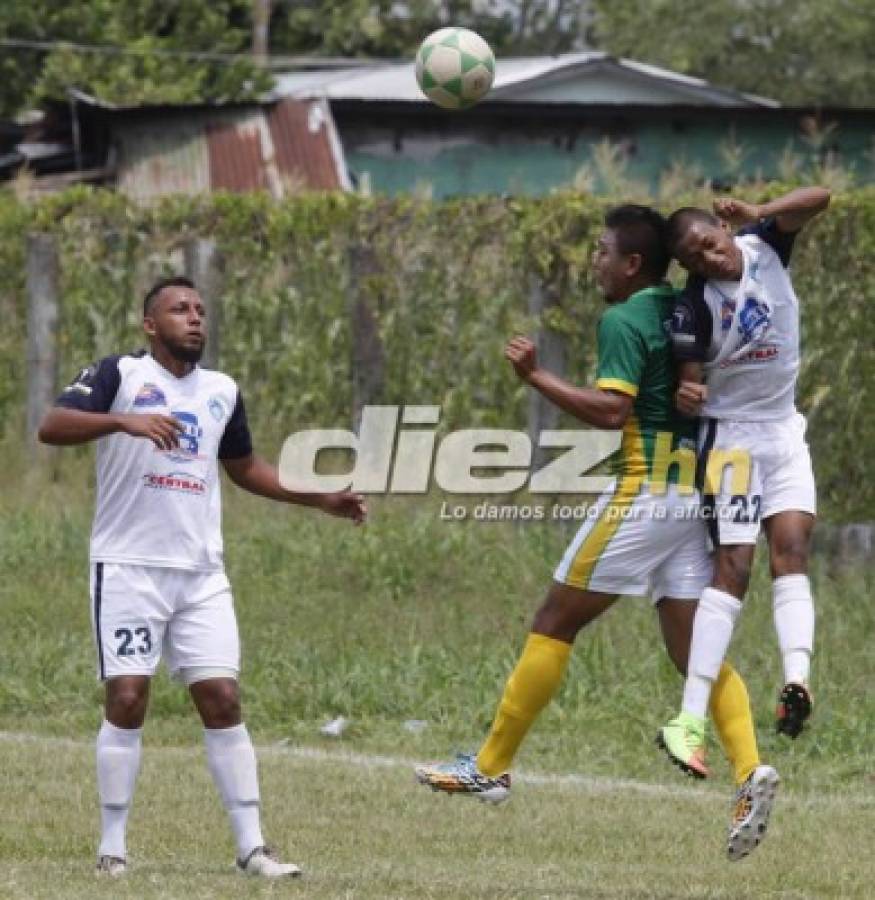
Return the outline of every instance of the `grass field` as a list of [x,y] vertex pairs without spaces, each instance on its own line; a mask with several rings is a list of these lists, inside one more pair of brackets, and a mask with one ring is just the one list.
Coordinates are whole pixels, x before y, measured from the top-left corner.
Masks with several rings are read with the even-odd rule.
[[[3,815],[0,821],[0,897],[210,897],[293,894],[308,897],[871,897],[875,874],[875,757],[873,753],[875,629],[871,574],[814,575],[819,617],[813,686],[818,703],[811,730],[795,743],[773,736],[772,709],[781,671],[771,621],[767,579],[761,570],[730,654],[749,682],[764,757],[776,765],[785,781],[767,841],[749,860],[731,866],[722,856],[732,787],[715,747],[715,778],[705,786],[683,781],[652,746],[655,729],[679,701],[681,684],[661,650],[655,618],[644,601],[625,600],[579,640],[564,688],[524,745],[513,802],[497,810],[429,794],[413,784],[411,763],[478,745],[567,535],[554,527],[445,523],[432,503],[378,501],[364,530],[300,510],[287,510],[228,491],[225,515],[227,555],[243,637],[245,715],[260,751],[268,835],[308,872],[303,883],[275,886],[244,884],[230,869],[234,848],[206,770],[198,726],[185,693],[162,675],[155,688],[129,842],[134,867],[125,885],[96,885],[91,872],[97,824],[92,751],[100,710],[88,621],[86,558],[92,499],[88,461],[67,455],[56,481],[4,475],[0,507],[0,748]],[[340,741],[320,737],[319,726],[339,714],[352,722]],[[428,721],[425,731],[411,734],[402,724],[410,718]]]

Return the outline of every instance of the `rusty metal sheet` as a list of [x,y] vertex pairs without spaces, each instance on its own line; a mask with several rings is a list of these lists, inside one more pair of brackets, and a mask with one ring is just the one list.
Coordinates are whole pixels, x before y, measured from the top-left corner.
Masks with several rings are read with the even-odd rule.
[[348,187],[342,152],[328,104],[322,101],[281,100],[269,111],[268,120],[277,167],[284,183],[313,190],[334,190]]

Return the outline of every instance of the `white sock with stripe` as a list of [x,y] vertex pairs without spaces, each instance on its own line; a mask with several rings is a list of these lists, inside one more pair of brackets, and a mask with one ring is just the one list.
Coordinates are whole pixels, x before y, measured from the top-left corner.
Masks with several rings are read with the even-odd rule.
[[208,765],[230,819],[237,846],[239,860],[246,860],[255,848],[265,845],[260,824],[260,798],[257,777],[256,757],[246,725],[242,724],[233,727],[221,729],[204,729]]
[[725,658],[737,618],[742,606],[741,602],[730,594],[709,586],[702,593],[695,616],[688,662],[688,675],[685,683],[682,705],[683,711],[701,718],[706,716],[712,685]]
[[142,729],[120,729],[104,719],[98,735],[96,746],[97,782],[101,808],[102,833],[98,852],[99,856],[107,855],[126,859],[126,827],[131,802],[140,765]]
[[776,577],[773,582],[773,609],[775,626],[782,655],[785,683],[794,682],[807,684],[810,671],[810,660],[813,644],[815,614],[808,576],[801,574]]

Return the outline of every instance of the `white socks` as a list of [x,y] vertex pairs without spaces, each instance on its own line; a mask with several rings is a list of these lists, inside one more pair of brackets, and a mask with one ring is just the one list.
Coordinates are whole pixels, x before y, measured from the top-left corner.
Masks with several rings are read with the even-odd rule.
[[718,674],[727,652],[737,618],[742,606],[741,602],[730,594],[709,586],[703,592],[695,614],[688,664],[688,673],[684,689],[682,705],[683,711],[701,718],[706,716],[712,685]]
[[810,670],[810,660],[813,644],[815,615],[809,580],[806,575],[796,574],[775,578],[773,582],[773,603],[774,621],[783,661],[785,683],[794,682],[807,684]]
[[207,758],[210,771],[229,816],[237,845],[239,860],[246,860],[254,849],[264,845],[260,824],[260,802],[255,753],[246,726],[241,724],[234,727],[222,729],[204,729]]
[[97,738],[96,748],[97,780],[101,809],[102,831],[98,854],[126,858],[126,824],[140,763],[142,729],[121,729],[104,720]]

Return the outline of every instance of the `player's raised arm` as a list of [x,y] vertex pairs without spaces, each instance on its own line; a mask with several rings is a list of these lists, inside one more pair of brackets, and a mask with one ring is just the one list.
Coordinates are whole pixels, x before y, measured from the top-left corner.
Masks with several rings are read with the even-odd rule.
[[279,480],[277,469],[262,458],[251,453],[244,457],[222,459],[222,463],[231,480],[238,486],[256,495],[279,501],[317,508],[329,514],[353,520],[357,524],[364,522],[368,510],[361,495],[347,491],[327,493],[306,493],[291,491],[283,488]]
[[773,218],[779,230],[786,233],[797,232],[817,215],[828,207],[831,196],[829,189],[818,186],[796,188],[780,198],[761,204],[754,204],[732,198],[719,198],[714,201],[714,211],[717,216],[737,230],[766,218]]
[[623,429],[632,408],[634,397],[628,394],[610,389],[579,388],[558,376],[538,366],[536,348],[530,339],[523,337],[515,337],[506,345],[505,356],[511,363],[517,375],[566,412],[594,427],[609,430]]

